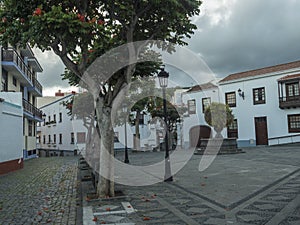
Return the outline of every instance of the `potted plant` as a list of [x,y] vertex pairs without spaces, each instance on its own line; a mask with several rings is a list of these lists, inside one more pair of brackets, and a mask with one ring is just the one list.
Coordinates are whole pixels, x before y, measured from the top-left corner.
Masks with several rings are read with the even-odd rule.
[[[216,134],[214,138],[206,139],[200,139],[200,148],[194,154],[228,154],[239,153],[242,151],[237,148],[237,143],[235,138],[223,138],[221,133],[223,129],[229,126],[234,120],[234,116],[232,113],[232,111],[228,105],[222,103],[212,102],[206,109],[204,113],[204,117],[207,124],[211,126],[215,130]],[[207,147],[209,143],[209,149]]]
[[205,120],[209,125],[213,127],[216,133],[215,139],[216,138],[223,138],[222,134],[221,133],[224,128],[229,126],[234,120],[234,116],[232,113],[232,111],[228,105],[222,103],[212,102],[206,109],[204,113]]

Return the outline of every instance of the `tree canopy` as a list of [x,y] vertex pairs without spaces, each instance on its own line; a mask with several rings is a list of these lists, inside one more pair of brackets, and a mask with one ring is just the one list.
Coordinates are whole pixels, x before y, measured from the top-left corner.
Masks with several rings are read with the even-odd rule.
[[[124,44],[128,44],[128,55],[124,56],[129,59],[139,54],[139,49],[131,43],[139,41],[161,40],[154,45],[161,50],[171,52],[175,50],[174,45],[187,45],[186,38],[190,38],[197,26],[192,23],[192,17],[200,13],[201,0],[79,0],[2,0],[0,7],[0,31],[1,35],[0,40],[2,45],[24,46],[28,43],[44,51],[52,49],[60,58],[66,67],[65,78],[70,80],[71,84],[78,84],[83,75],[98,58],[107,52]],[[113,130],[111,124],[111,114],[112,104],[126,85],[130,84],[133,76],[148,76],[153,75],[159,66],[158,59],[151,63],[144,63],[138,66],[134,63],[127,65],[105,80],[99,82],[95,79],[98,95],[93,94],[93,98],[96,116],[101,138],[100,149],[100,177],[97,190],[99,196],[114,196],[114,177],[113,164],[108,156],[113,154]],[[143,57],[147,58],[147,54],[155,55],[147,46],[143,49]],[[98,73],[106,75],[107,71],[99,68]],[[122,56],[113,60],[119,61]],[[156,55],[155,58],[160,58]]]

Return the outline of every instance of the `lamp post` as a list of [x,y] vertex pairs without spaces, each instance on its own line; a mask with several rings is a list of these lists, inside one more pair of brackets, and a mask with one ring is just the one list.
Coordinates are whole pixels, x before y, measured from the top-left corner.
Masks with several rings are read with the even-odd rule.
[[127,163],[128,165],[129,161],[128,155],[127,140],[127,122],[126,118],[127,114],[126,116],[127,109],[127,105],[125,104],[123,104],[123,110],[125,117],[124,121],[125,121],[124,125],[125,123],[125,156],[124,163]]
[[168,81],[169,73],[164,70],[164,68],[162,68],[158,75],[160,86],[162,88],[163,92],[163,101],[164,119],[166,127],[165,138],[165,172],[164,181],[166,182],[173,181],[173,178],[171,172],[170,160],[169,153],[168,134],[169,129],[168,126],[167,114],[166,99],[166,90],[165,90],[168,84]]

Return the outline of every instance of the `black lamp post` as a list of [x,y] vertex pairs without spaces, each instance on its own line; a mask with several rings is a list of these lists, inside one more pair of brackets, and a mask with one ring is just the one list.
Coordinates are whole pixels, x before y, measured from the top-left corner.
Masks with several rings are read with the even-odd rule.
[[166,90],[165,90],[168,85],[168,81],[169,73],[164,70],[164,68],[162,68],[158,75],[160,86],[162,88],[163,92],[163,104],[164,116],[164,120],[166,125],[165,142],[165,172],[164,181],[173,181],[173,178],[171,172],[170,160],[169,153],[168,134],[169,129],[168,126],[167,114],[166,99]]
[[125,117],[124,121],[125,127],[125,156],[124,163],[127,163],[128,165],[129,161],[128,155],[127,140],[127,122],[126,118],[127,114],[126,116],[127,109],[127,105],[125,104],[123,104],[123,110]]

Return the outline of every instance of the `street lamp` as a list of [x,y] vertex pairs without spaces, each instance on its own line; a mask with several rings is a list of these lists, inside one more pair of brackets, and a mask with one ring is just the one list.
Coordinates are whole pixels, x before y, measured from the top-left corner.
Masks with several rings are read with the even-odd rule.
[[169,154],[168,135],[168,125],[167,116],[166,97],[166,90],[165,90],[168,85],[168,81],[169,73],[164,70],[164,68],[162,68],[158,75],[160,86],[162,88],[163,92],[163,101],[164,119],[166,127],[165,138],[165,175],[164,180],[165,182],[172,181],[173,181],[173,178],[171,172],[170,159]]
[[123,104],[123,109],[122,107],[125,117],[124,121],[125,127],[125,156],[124,163],[127,163],[128,165],[129,161],[128,155],[127,140],[127,127],[126,122],[127,124],[126,116],[127,116],[126,112],[127,114],[127,105],[125,104]]

